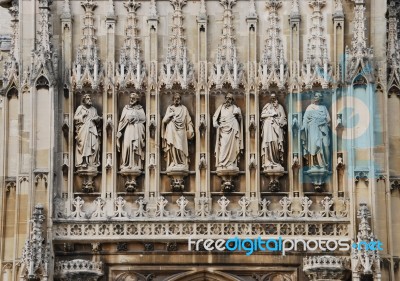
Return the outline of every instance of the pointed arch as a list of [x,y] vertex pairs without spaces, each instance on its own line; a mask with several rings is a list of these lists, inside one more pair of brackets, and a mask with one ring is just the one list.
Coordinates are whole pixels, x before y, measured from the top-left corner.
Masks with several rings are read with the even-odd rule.
[[232,275],[230,274],[219,271],[190,271],[188,272],[180,273],[173,276],[166,280],[169,281],[243,281],[243,279]]
[[49,86],[49,79],[48,79],[43,75],[40,76],[36,79],[35,84],[36,89],[43,88],[47,88],[48,90]]

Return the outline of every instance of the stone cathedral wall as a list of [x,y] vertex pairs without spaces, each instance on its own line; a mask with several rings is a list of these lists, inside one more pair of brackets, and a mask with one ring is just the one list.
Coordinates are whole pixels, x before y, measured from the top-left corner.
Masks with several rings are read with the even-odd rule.
[[[0,32],[2,91],[0,113],[0,150],[1,202],[1,277],[6,280],[70,280],[248,280],[398,280],[397,219],[395,215],[398,201],[397,144],[398,94],[398,35],[396,1],[343,1],[339,0],[245,1],[236,0],[202,1],[171,0],[167,1],[55,1],[39,0],[0,4],[9,8]],[[244,252],[188,251],[188,239],[224,239],[233,236],[244,238],[264,237],[342,239],[354,241],[380,241],[386,246],[381,252],[345,251],[307,253],[303,248],[284,256],[268,253],[256,253],[247,258]],[[44,254],[38,259],[32,258],[36,250]],[[227,162],[222,161],[221,151],[226,151]]]

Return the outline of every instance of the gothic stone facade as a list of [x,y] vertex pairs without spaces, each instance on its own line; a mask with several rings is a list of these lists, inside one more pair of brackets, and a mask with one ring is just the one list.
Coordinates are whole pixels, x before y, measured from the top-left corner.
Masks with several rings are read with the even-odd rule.
[[[229,0],[163,1],[147,0],[105,1],[0,0],[0,62],[1,66],[0,129],[0,280],[262,280],[266,281],[323,280],[399,280],[400,224],[397,208],[400,204],[400,89],[399,0]],[[306,252],[300,248],[285,255],[261,252],[246,256],[244,252],[188,251],[188,236],[194,238],[262,237],[348,239],[356,242],[381,240],[385,248],[381,251],[354,250],[329,252],[318,251]]]

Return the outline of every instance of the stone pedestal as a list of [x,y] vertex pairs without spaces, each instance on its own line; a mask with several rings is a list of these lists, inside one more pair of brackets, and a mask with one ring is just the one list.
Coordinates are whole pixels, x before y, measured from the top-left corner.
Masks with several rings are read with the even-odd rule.
[[315,256],[313,257],[307,257],[303,259],[303,270],[306,275],[310,281],[324,281],[328,280],[333,281],[342,281],[347,280],[350,275],[350,262],[348,258],[331,256]]
[[169,167],[167,170],[167,174],[171,179],[171,187],[172,191],[177,192],[183,192],[184,190],[184,178],[189,175],[189,170],[187,166],[183,165],[175,165],[177,166]]
[[222,168],[218,167],[217,170],[217,175],[222,178],[222,191],[225,192],[230,192],[234,191],[235,187],[233,182],[235,177],[237,177],[239,173],[239,169],[238,167],[234,167]]
[[134,167],[132,168],[125,168],[121,169],[120,174],[126,179],[125,184],[125,188],[127,192],[132,192],[136,191],[137,187],[138,187],[137,183],[136,178],[141,175],[142,172],[139,167]]
[[268,190],[272,192],[276,192],[280,191],[280,189],[279,178],[283,176],[283,175],[287,173],[281,165],[278,165],[274,166],[264,166],[263,172],[266,177],[270,180],[268,186]]
[[325,184],[325,180],[326,178],[330,173],[327,169],[319,167],[314,166],[304,173],[307,175],[311,178],[312,184],[313,184],[316,191],[322,191],[323,189],[323,185]]
[[86,167],[78,167],[80,168],[76,171],[83,180],[82,185],[82,191],[87,193],[94,192],[95,188],[94,183],[94,177],[96,177],[98,173],[97,166],[90,166]]
[[87,260],[77,259],[73,260],[68,260],[70,261],[65,260],[56,262],[55,267],[55,276],[61,280],[76,281],[80,280],[93,281],[97,281],[100,277],[104,275],[103,266],[102,262],[95,262]]

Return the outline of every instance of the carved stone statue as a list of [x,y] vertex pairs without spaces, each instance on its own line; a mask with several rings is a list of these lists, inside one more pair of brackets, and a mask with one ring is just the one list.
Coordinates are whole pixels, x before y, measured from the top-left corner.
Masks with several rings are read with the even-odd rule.
[[80,169],[92,169],[97,170],[97,168],[100,164],[100,136],[97,127],[102,118],[97,113],[96,108],[92,106],[91,97],[86,93],[82,98],[82,104],[77,109],[74,116],[74,121],[76,134],[75,138],[76,142],[75,166]]
[[328,110],[325,106],[320,104],[322,98],[322,94],[317,92],[314,96],[312,104],[308,106],[303,118],[303,124],[301,129],[302,133],[302,140],[305,152],[305,155],[310,155],[309,166],[328,169],[330,161],[330,147],[329,126],[330,118]]
[[162,121],[162,146],[164,150],[167,164],[167,170],[188,170],[189,157],[188,148],[188,141],[194,137],[194,127],[188,110],[185,106],[181,104],[181,98],[180,94],[175,94],[173,97],[173,105],[171,105],[167,108],[166,113]]
[[140,170],[143,168],[143,164],[145,153],[144,149],[145,145],[145,128],[144,124],[146,120],[145,112],[140,104],[138,104],[139,99],[139,95],[131,92],[129,104],[124,107],[119,121],[117,132],[117,148],[118,152],[121,152],[121,170]]
[[218,107],[213,117],[213,126],[217,129],[215,150],[217,170],[221,169],[238,170],[237,164],[239,159],[239,155],[244,146],[243,145],[243,132],[241,119],[242,119],[241,111],[239,107],[233,104],[234,100],[233,95],[229,93],[226,95],[224,103]]
[[283,165],[284,141],[284,132],[283,127],[287,125],[287,121],[285,112],[283,106],[279,104],[275,94],[271,94],[271,101],[264,106],[261,113],[262,127],[262,137],[261,150],[262,162],[264,169],[274,169],[283,170],[282,163]]

